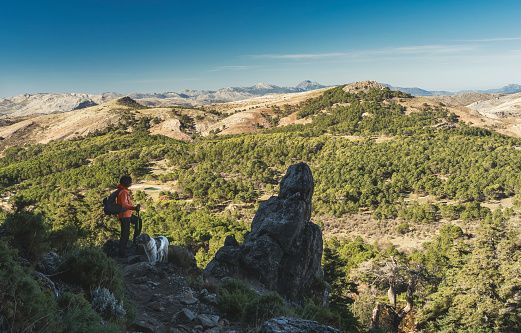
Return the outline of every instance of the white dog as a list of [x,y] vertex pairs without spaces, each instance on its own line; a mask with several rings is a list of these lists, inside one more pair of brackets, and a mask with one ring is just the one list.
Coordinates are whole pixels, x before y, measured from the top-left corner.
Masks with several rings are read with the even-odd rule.
[[146,234],[142,234],[137,237],[137,244],[142,245],[147,257],[150,264],[155,265],[157,261],[161,263],[163,262],[168,263],[168,252],[169,242],[167,238],[163,236],[153,238]]

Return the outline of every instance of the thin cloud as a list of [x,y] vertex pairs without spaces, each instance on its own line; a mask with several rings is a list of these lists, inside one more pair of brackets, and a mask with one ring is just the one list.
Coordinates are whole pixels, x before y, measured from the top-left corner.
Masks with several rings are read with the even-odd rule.
[[226,66],[219,66],[209,70],[210,72],[229,71],[236,71],[245,70],[251,68],[251,66],[237,65],[230,65]]
[[475,47],[471,45],[457,44],[437,44],[433,45],[418,45],[390,48],[362,50],[343,52],[317,53],[297,53],[275,54],[259,54],[249,55],[248,57],[256,59],[291,60],[315,60],[337,58],[352,58],[372,56],[406,55],[437,54],[456,54],[473,50]]
[[497,38],[491,38],[477,39],[457,40],[456,39],[457,42],[474,43],[490,43],[497,42],[516,41],[520,41],[521,39],[521,37],[499,37]]
[[197,81],[201,80],[200,78],[190,77],[187,77],[183,78],[160,78],[154,79],[156,78],[144,79],[134,79],[122,81],[120,81],[120,83],[124,83],[143,84],[164,83],[177,83],[187,81]]
[[338,52],[334,53],[304,53],[298,54],[300,53],[290,54],[260,54],[248,55],[252,58],[263,59],[288,59],[292,60],[311,59],[330,58],[335,57],[339,57],[348,56],[354,54],[351,52]]
[[421,45],[415,46],[399,47],[391,49],[386,50],[385,49],[383,53],[411,54],[415,54],[430,53],[428,54],[437,53],[458,53],[475,49],[475,47],[471,45],[449,44],[445,45],[441,44],[442,45]]

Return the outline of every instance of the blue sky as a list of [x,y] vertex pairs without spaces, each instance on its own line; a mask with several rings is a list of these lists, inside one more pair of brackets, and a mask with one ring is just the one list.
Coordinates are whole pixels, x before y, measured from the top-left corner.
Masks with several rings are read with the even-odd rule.
[[0,97],[29,92],[100,92],[107,91],[128,92],[175,91],[183,89],[213,89],[228,86],[250,85],[260,81],[282,85],[293,85],[306,78],[325,84],[337,84],[369,79],[396,85],[451,90],[495,87],[509,83],[521,83],[521,1],[398,1],[326,1],[197,1],[124,0],[15,1],[0,0]]

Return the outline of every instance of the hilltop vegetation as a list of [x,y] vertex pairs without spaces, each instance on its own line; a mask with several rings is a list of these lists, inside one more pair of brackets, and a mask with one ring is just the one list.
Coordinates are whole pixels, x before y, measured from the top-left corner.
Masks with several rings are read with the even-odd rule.
[[[201,268],[209,261],[228,235],[233,235],[240,241],[247,231],[252,210],[260,199],[277,192],[275,187],[286,168],[295,162],[304,161],[310,165],[316,181],[313,205],[315,218],[348,218],[352,213],[369,212],[375,219],[375,228],[389,220],[399,220],[406,234],[408,226],[443,222],[446,226],[423,247],[411,253],[403,253],[391,246],[365,243],[363,239],[330,239],[326,245],[324,263],[327,281],[332,287],[332,308],[355,313],[362,330],[376,329],[370,318],[377,301],[387,305],[380,321],[381,326],[409,302],[408,293],[413,288],[414,308],[398,321],[401,329],[410,329],[416,325],[428,332],[506,332],[520,330],[521,286],[518,254],[519,238],[508,221],[516,214],[521,184],[521,140],[467,125],[442,107],[425,105],[422,111],[410,113],[399,103],[411,96],[386,89],[373,89],[355,94],[336,87],[297,106],[275,110],[277,118],[296,112],[298,117],[311,117],[312,123],[265,130],[255,134],[201,138],[189,143],[148,133],[146,126],[130,132],[119,129],[81,139],[8,148],[0,160],[0,189],[15,214],[31,213],[41,217],[52,248],[65,252],[79,246],[98,246],[117,235],[117,221],[102,215],[100,204],[121,174],[130,174],[140,180],[174,183],[173,191],[162,193],[160,201],[153,200],[141,191],[133,195],[144,207],[145,232],[166,235],[173,243],[186,246],[194,251]],[[492,212],[483,203],[504,198],[514,198],[514,209]],[[386,276],[389,263],[397,267],[391,278],[375,283],[375,276]],[[153,173],[150,168],[158,161],[166,162],[167,168],[161,174]],[[397,301],[393,304],[384,297],[392,282]],[[433,197],[432,202],[419,202],[408,199],[411,194]],[[15,260],[13,254],[3,245],[10,260]]]

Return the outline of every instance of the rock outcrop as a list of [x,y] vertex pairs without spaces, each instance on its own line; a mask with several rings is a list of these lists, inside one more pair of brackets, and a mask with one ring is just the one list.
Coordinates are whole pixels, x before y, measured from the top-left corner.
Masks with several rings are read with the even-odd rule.
[[245,238],[244,244],[239,245],[233,237],[229,237],[222,248],[217,252],[214,258],[206,267],[205,274],[219,278],[227,276],[252,279],[259,282],[269,289],[278,291],[282,295],[291,300],[299,300],[313,292],[320,296],[322,292],[320,282],[323,276],[321,265],[322,247],[322,233],[319,227],[310,221],[312,207],[311,203],[314,185],[312,174],[308,165],[304,163],[299,163],[289,167],[286,174],[281,181],[279,195],[271,198],[261,204],[252,222],[251,231]]
[[352,93],[366,92],[370,90],[371,89],[375,89],[382,90],[386,88],[387,88],[387,86],[383,84],[376,81],[358,81],[360,82],[356,82],[345,85],[343,89],[345,92]]
[[340,331],[329,326],[321,324],[315,321],[286,317],[277,317],[264,322],[259,331],[259,333],[340,333]]

